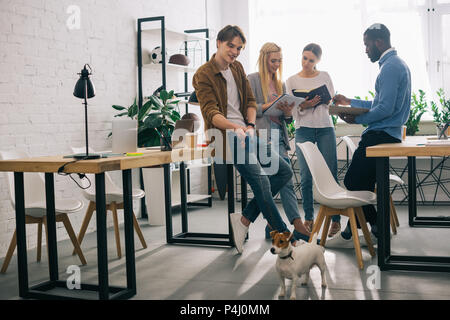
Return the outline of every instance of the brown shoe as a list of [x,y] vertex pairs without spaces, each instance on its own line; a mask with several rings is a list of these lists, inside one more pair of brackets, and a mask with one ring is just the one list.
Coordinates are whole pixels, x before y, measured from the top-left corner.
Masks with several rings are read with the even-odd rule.
[[332,222],[329,232],[328,237],[332,237],[338,233],[340,230],[341,232],[341,226],[340,222]]
[[311,232],[313,227],[314,221],[312,220],[305,220],[304,223],[304,225],[308,232]]

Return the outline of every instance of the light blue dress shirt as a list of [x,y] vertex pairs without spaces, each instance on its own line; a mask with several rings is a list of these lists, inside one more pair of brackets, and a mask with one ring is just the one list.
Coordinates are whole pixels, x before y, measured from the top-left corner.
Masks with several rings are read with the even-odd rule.
[[400,140],[402,139],[402,127],[406,122],[409,116],[411,101],[411,76],[409,68],[403,60],[399,58],[396,50],[391,50],[381,57],[379,62],[380,72],[376,80],[375,87],[376,94],[373,101],[367,101],[355,99],[351,99],[351,106],[370,109],[367,113],[360,115],[355,118],[356,123],[369,125],[363,133],[374,130],[380,131],[384,131],[391,136]]

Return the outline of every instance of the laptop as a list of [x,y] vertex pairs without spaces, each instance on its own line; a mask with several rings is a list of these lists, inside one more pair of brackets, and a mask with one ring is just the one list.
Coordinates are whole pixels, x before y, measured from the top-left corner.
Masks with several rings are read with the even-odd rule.
[[130,119],[114,119],[112,122],[112,153],[118,154],[122,153],[133,152],[137,152],[137,121]]

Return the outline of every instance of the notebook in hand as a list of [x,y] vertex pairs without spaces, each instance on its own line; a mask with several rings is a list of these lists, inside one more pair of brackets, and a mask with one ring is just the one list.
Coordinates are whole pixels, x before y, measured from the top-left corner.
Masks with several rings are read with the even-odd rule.
[[305,99],[300,97],[296,97],[291,95],[286,94],[282,94],[284,95],[279,96],[267,109],[263,111],[263,115],[266,116],[280,116],[284,114],[282,110],[278,109],[278,106],[282,103],[286,103],[289,105],[293,103],[295,104],[293,105],[298,105],[302,103]]
[[299,90],[293,90],[293,95],[297,97],[301,97],[306,99],[308,100],[313,99],[316,95],[320,96],[321,99],[319,103],[314,106],[315,107],[318,105],[323,104],[327,104],[331,101],[331,96],[326,85],[323,85],[315,89],[309,91]]

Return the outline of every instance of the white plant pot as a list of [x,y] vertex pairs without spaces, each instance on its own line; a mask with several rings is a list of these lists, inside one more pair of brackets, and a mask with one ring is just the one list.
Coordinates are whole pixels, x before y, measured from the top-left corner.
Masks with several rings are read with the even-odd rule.
[[[148,223],[151,225],[156,225],[160,226],[166,224],[165,213],[165,203],[164,180],[164,168],[160,167],[155,168],[142,168],[144,187],[146,198],[146,206],[148,218]],[[172,205],[176,204],[180,202],[180,194],[179,171],[171,171],[171,201]]]

